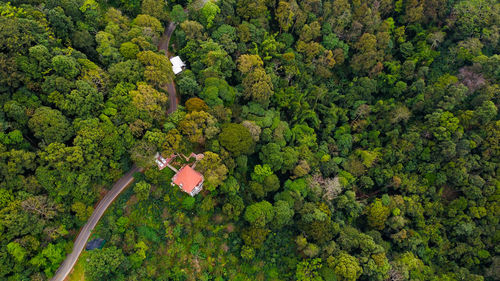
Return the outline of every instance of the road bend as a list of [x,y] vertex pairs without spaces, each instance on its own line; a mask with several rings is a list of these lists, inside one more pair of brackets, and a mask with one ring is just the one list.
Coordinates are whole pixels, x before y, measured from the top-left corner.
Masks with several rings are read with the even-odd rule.
[[[162,36],[158,45],[158,49],[164,52],[167,57],[168,57],[168,53],[169,43],[171,36],[176,27],[176,25],[174,22],[170,22],[168,26],[166,27],[163,35]],[[166,114],[169,114],[173,112],[177,109],[178,102],[175,85],[173,81],[173,79],[171,82],[163,86],[162,88],[168,92],[170,104]]]
[[[138,172],[142,172],[144,169],[135,166],[129,171],[113,185],[112,189],[108,192],[100,202],[80,232],[74,243],[73,249],[72,251],[56,272],[51,281],[63,281],[69,274],[75,265],[89,238],[93,230],[107,209],[124,189],[134,181],[133,174]],[[158,46],[159,50],[163,51],[168,58],[168,50],[170,38],[177,24],[171,22],[165,29],[164,33],[161,38]],[[177,108],[178,101],[174,82],[172,81],[164,86],[169,94],[170,104],[167,113],[169,114],[175,111]]]
[[130,170],[114,184],[111,190],[101,199],[96,208],[80,232],[74,243],[73,249],[59,268],[54,276],[51,280],[54,281],[63,281],[69,274],[76,263],[88,240],[94,228],[107,209],[124,189],[134,181],[133,175],[138,172],[142,172],[142,168],[136,167],[135,164],[131,170]]

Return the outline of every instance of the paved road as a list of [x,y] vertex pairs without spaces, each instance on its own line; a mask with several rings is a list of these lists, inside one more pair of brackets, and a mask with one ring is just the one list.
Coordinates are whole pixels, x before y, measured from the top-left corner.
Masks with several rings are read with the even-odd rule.
[[115,183],[112,188],[99,203],[89,219],[80,232],[74,243],[73,251],[69,254],[52,279],[52,281],[63,281],[69,274],[85,246],[94,228],[107,209],[123,190],[134,181],[133,174],[138,172],[142,172],[142,168],[136,167],[134,164],[134,167]]
[[[161,38],[158,46],[159,50],[165,51],[164,52],[167,57],[168,56],[168,52],[169,42],[172,34],[176,27],[176,25],[174,22],[170,22],[170,23],[166,29],[165,29],[164,33]],[[178,101],[174,82],[172,80],[172,82],[162,87],[169,93],[169,97],[170,103],[167,113],[169,114],[173,112],[177,109]]]
[[[112,189],[108,192],[100,202],[80,232],[74,243],[73,251],[68,255],[66,259],[59,268],[51,281],[63,281],[69,274],[75,265],[89,238],[92,231],[106,210],[124,189],[134,181],[133,174],[138,172],[142,172],[144,170],[134,165],[130,171],[129,171],[113,185]],[[172,21],[167,28],[166,28],[158,46],[160,50],[164,50],[166,55],[167,55],[170,38],[176,26]],[[173,81],[165,86],[169,94],[170,104],[169,108],[166,112],[169,114],[176,110],[178,102],[174,83]]]

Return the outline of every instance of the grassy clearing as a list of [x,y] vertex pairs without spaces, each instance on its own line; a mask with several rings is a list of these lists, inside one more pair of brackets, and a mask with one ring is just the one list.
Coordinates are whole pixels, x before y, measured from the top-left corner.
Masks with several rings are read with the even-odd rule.
[[80,256],[72,271],[65,281],[84,281],[85,279],[84,264],[86,260],[87,252],[84,251]]

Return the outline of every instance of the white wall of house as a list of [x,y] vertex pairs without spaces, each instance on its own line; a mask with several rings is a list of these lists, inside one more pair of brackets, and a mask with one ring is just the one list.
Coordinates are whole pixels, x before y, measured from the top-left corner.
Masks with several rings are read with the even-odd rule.
[[182,72],[183,68],[185,67],[185,63],[183,62],[179,56],[174,57],[170,58],[171,64],[172,62],[172,67],[174,74],[178,74],[178,73]]
[[192,193],[188,193],[192,196],[195,196],[197,194],[202,190],[203,186],[203,180],[201,183],[194,188],[191,192]]

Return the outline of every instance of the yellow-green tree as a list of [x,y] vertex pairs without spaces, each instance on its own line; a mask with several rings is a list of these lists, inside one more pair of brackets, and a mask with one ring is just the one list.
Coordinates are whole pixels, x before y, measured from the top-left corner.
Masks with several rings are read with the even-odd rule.
[[189,141],[201,144],[205,143],[205,139],[210,139],[216,135],[219,131],[219,128],[217,126],[217,120],[213,116],[206,112],[202,111],[194,111],[187,114],[183,120],[179,122],[179,126],[182,133],[188,137]]
[[227,177],[228,170],[226,166],[222,162],[219,156],[215,153],[208,151],[204,153],[204,158],[197,164],[196,169],[202,173],[205,179],[205,185],[207,189],[213,191],[218,186],[223,183],[223,182]]
[[172,65],[170,61],[164,54],[160,54],[149,51],[144,51],[137,54],[137,59],[145,66],[144,77],[147,81],[158,87],[171,82],[173,80],[174,74],[172,69]]
[[382,201],[380,199],[376,199],[367,209],[366,211],[368,222],[369,225],[379,230],[383,229],[386,221],[390,214],[390,210],[389,207],[383,205]]
[[336,275],[343,281],[354,281],[358,279],[362,273],[362,269],[357,259],[345,252],[341,252],[338,256],[332,256],[328,257],[327,262],[329,267],[333,269]]

